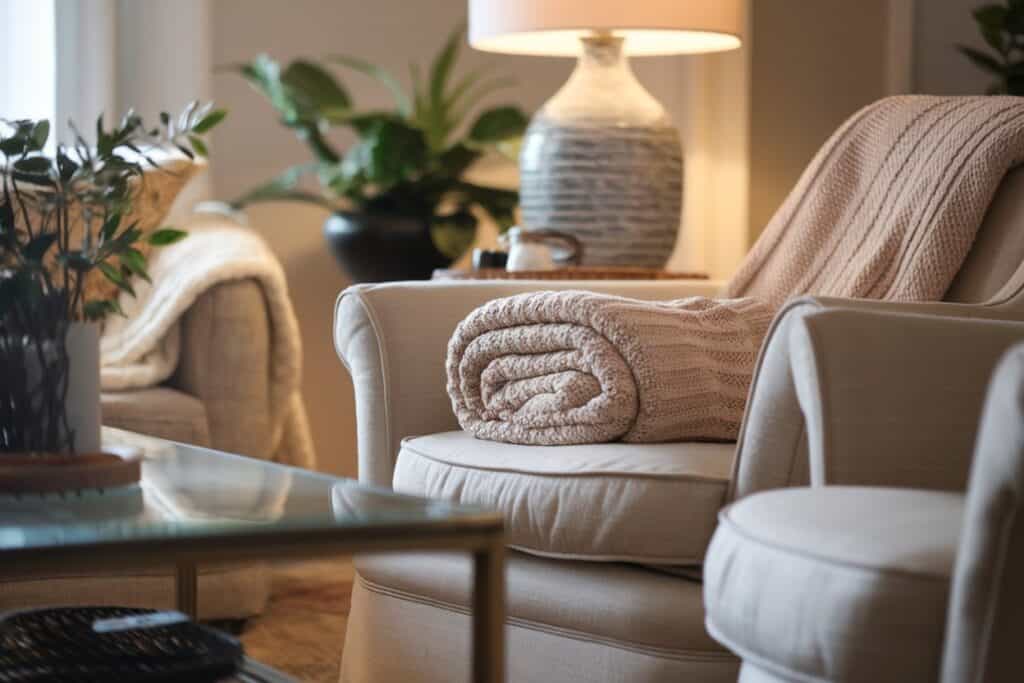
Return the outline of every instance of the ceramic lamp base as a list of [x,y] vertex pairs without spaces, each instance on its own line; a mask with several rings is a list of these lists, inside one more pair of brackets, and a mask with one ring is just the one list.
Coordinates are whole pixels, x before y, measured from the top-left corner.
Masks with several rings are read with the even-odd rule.
[[683,159],[679,135],[662,106],[636,81],[622,52],[622,39],[611,37],[584,38],[584,52],[576,69],[566,85],[537,113],[525,136],[520,158],[522,223],[530,229],[549,229],[573,235],[583,243],[583,265],[664,267],[673,252],[680,226],[683,183]]

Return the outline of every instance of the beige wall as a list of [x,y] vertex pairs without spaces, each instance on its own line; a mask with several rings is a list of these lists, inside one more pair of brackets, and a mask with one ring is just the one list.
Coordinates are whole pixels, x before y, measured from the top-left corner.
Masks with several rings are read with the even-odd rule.
[[[919,92],[966,93],[983,91],[987,79],[951,48],[954,42],[981,44],[969,12],[980,0],[750,0],[749,26],[743,51],[710,57],[642,60],[635,65],[642,82],[664,103],[681,128],[686,149],[686,193],[682,236],[670,266],[708,270],[715,277],[728,277],[818,147],[848,114],[893,88],[894,72]],[[387,65],[404,78],[410,60],[425,64],[452,26],[465,17],[465,0],[150,0],[90,0],[118,7],[118,84],[113,92],[119,109],[131,104],[150,112],[162,107],[176,108],[192,96],[212,97],[232,111],[228,122],[214,132],[210,186],[196,191],[227,199],[270,176],[282,167],[308,159],[306,149],[278,124],[268,105],[236,75],[210,75],[206,65],[240,62],[264,50],[282,59],[344,51]],[[342,474],[355,474],[354,413],[349,380],[333,351],[331,339],[332,306],[337,293],[347,284],[322,243],[323,212],[303,205],[279,204],[250,209],[250,223],[266,237],[284,262],[303,333],[306,357],[304,388],[323,469]],[[489,63],[519,78],[518,86],[502,95],[532,112],[563,83],[571,67],[569,61],[481,54],[465,49],[462,69]],[[345,78],[361,107],[388,106],[387,94],[360,75]],[[184,56],[174,53],[182,35],[190,35],[195,47]],[[514,180],[514,166],[498,173]],[[899,58],[885,64],[890,52]]]
[[955,50],[956,43],[984,47],[970,12],[981,3],[977,0],[820,0],[749,0],[752,30],[748,43],[750,91],[749,172],[749,224],[751,241],[756,239],[819,146],[846,117],[864,105],[889,93],[908,92],[948,95],[980,94],[991,80]]
[[[345,52],[385,65],[404,78],[410,61],[426,64],[450,29],[465,17],[466,0],[293,0],[286,2],[267,0],[218,0],[210,4],[213,64],[226,64],[247,60],[263,50],[281,59]],[[304,339],[305,357],[304,390],[322,468],[339,474],[355,475],[355,429],[350,380],[334,354],[331,338],[332,308],[336,295],[347,284],[324,247],[320,229],[326,213],[302,205],[282,204],[254,207],[249,212],[250,223],[268,239],[284,262]],[[212,183],[215,197],[230,198],[288,165],[309,159],[305,148],[277,123],[269,106],[238,77],[221,73],[213,78],[213,98],[231,111],[229,121],[213,133]],[[480,54],[467,48],[460,63],[463,70],[491,62],[501,72],[516,76],[519,84],[492,101],[507,99],[532,112],[565,81],[572,64],[565,60]],[[636,67],[641,79],[669,109],[675,119],[686,129],[688,90],[683,58],[646,59]],[[386,93],[360,74],[344,77],[360,107],[384,107],[390,104]],[[700,237],[683,239],[675,262],[701,268],[703,261],[703,241]]]
[[[640,60],[634,65],[643,83],[664,103],[683,132],[687,163],[684,227],[671,267],[705,269],[716,277],[727,277],[745,253],[751,231],[756,233],[781,201],[814,151],[845,116],[884,92],[885,0],[846,3],[841,0],[755,0],[748,40],[753,49],[721,56]],[[375,0],[294,0],[290,2],[218,0],[210,5],[213,64],[238,63],[264,50],[284,59],[345,51],[377,62],[405,77],[408,61],[426,62],[449,29],[464,17],[466,0]],[[304,337],[306,357],[304,389],[321,463],[328,471],[354,475],[355,459],[354,414],[349,379],[335,356],[331,341],[332,306],[337,292],[347,284],[324,247],[320,229],[325,213],[305,206],[282,204],[251,208],[250,223],[268,238],[285,264]],[[213,193],[228,198],[268,177],[283,166],[308,159],[306,149],[278,125],[268,105],[238,77],[222,74],[213,79],[213,98],[231,110],[230,122],[214,133]],[[519,85],[503,95],[532,112],[563,83],[572,65],[567,60],[480,54],[466,48],[462,68],[491,63],[518,78]],[[389,104],[387,94],[358,74],[344,79],[362,107],[381,107]]]
[[984,49],[984,45],[970,12],[982,3],[977,0],[917,0],[914,9],[914,42],[913,87],[916,92],[931,94],[950,95],[982,94],[991,81],[986,74],[975,67],[955,49],[954,45],[961,43]]
[[814,0],[751,0],[753,34],[750,55],[750,233],[752,242],[770,219],[818,148],[843,120],[858,109],[886,94],[887,0]]

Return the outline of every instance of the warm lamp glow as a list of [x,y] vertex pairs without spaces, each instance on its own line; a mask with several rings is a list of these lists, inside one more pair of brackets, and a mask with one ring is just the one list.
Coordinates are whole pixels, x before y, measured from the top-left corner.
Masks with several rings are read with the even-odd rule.
[[624,50],[626,54],[640,56],[704,53],[735,49],[741,45],[743,13],[741,0],[469,0],[469,42],[476,49],[494,52],[535,55],[576,56],[580,54],[580,38],[595,33],[611,34],[625,39]]
[[475,49],[505,53],[578,57],[576,68],[563,86],[535,114],[524,135],[520,155],[520,228],[552,230],[573,236],[583,244],[583,265],[664,268],[678,239],[682,207],[684,162],[680,136],[665,108],[640,83],[630,67],[628,56],[688,54],[723,51],[740,47],[744,24],[746,0],[469,0],[469,42]]
[[[706,53],[730,50],[740,47],[741,41],[737,35],[699,31],[628,29],[612,31],[612,35],[624,38],[624,52],[632,56],[647,56]],[[540,31],[501,35],[479,39],[471,43],[474,48],[484,51],[513,54],[552,56],[579,56],[581,49],[580,37],[593,34],[592,30],[572,30]]]

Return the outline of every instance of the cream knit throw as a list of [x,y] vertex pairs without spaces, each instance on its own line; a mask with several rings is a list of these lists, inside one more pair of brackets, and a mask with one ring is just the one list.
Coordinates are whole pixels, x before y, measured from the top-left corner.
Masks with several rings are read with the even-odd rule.
[[902,96],[884,99],[854,114],[822,147],[764,231],[727,287],[726,296],[752,296],[778,307],[788,298],[802,294],[907,301],[941,301],[968,252],[993,196],[1007,171],[1024,160],[1024,98]]
[[949,98],[911,96],[883,99],[852,116],[820,150],[725,290],[729,300],[689,299],[659,304],[581,292],[540,292],[491,301],[469,315],[457,328],[448,347],[448,389],[459,424],[479,437],[513,443],[553,445],[623,440],[645,442],[691,439],[732,439],[737,436],[757,352],[773,312],[789,297],[806,294],[912,301],[940,300],[962,264],[994,194],[1007,171],[1024,159],[1024,99],[1008,97]]

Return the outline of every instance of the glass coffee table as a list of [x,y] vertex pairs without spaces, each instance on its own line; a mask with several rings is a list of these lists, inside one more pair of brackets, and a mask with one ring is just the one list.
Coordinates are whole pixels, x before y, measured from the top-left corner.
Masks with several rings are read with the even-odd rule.
[[428,550],[469,552],[474,558],[473,615],[473,682],[501,683],[504,679],[504,524],[500,514],[481,508],[420,499],[325,475],[245,457],[104,428],[104,445],[139,449],[143,456],[141,485],[108,491],[20,498],[0,497],[0,574],[61,572],[71,563],[85,572],[166,567],[175,568],[177,604],[180,611],[195,617],[197,601],[197,566],[208,563],[301,559],[358,553]]

